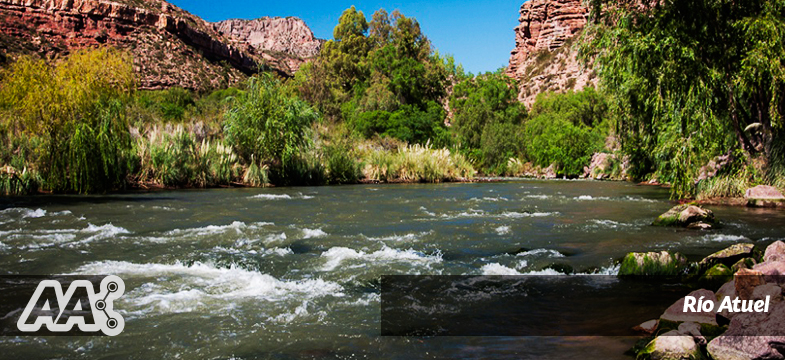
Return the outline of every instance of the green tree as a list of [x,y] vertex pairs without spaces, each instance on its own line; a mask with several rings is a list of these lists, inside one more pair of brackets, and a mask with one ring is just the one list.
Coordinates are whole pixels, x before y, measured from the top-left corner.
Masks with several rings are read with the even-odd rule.
[[257,161],[270,166],[271,170],[281,169],[291,165],[310,143],[308,134],[312,123],[318,119],[318,114],[310,105],[296,97],[287,94],[282,88],[280,81],[273,79],[271,75],[266,74],[259,77],[251,78],[248,82],[246,91],[235,99],[233,106],[226,114],[224,129],[226,139],[235,149],[237,154],[247,162]]
[[651,163],[660,180],[672,182],[674,195],[684,197],[692,195],[699,168],[714,156],[740,149],[752,157],[760,155],[772,162],[777,148],[782,147],[782,119],[785,112],[785,68],[782,63],[785,53],[785,0],[728,0],[662,1],[646,6],[631,2],[595,0],[592,6],[591,42],[584,48],[585,55],[597,57],[603,86],[613,94],[613,107],[619,114],[619,132],[625,152],[649,159],[632,159],[636,163]]
[[457,135],[460,146],[466,149],[480,149],[483,132],[487,124],[504,123],[520,125],[526,116],[526,108],[517,100],[518,90],[515,80],[501,73],[488,73],[462,81],[455,85],[449,101],[450,107],[453,113],[453,128]]
[[125,114],[125,102],[135,87],[131,56],[126,53],[110,48],[77,51],[51,65],[44,60],[31,57],[22,57],[1,73],[0,108],[5,109],[12,121],[18,122],[26,134],[44,139],[39,164],[35,164],[44,176],[46,186],[54,191],[88,193],[101,192],[122,186],[126,171],[124,152],[130,148],[130,137]]

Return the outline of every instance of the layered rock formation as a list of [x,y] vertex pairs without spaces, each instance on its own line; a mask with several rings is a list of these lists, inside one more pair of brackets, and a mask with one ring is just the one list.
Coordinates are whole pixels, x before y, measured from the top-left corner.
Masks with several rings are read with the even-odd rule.
[[[0,0],[0,51],[4,57],[14,57],[21,53],[36,53],[51,56],[78,49],[106,44],[128,50],[134,55],[135,69],[139,75],[141,89],[158,89],[176,86],[193,89],[204,89],[227,86],[265,67],[285,75],[291,75],[294,71],[287,65],[289,57],[300,61],[300,55],[283,51],[271,54],[257,52],[253,47],[242,44],[235,44],[202,19],[174,6],[163,0],[126,0],[118,1],[96,0]],[[289,34],[268,34],[269,38],[281,37],[288,38]]]
[[250,46],[259,52],[273,58],[282,53],[289,55],[285,59],[285,65],[292,72],[296,71],[306,59],[315,57],[320,51],[323,41],[316,38],[310,28],[300,19],[291,17],[283,18],[276,18],[265,17],[253,20],[234,19],[213,23],[213,28],[234,43]]
[[561,92],[572,89],[578,90],[587,85],[596,83],[595,75],[590,67],[582,66],[577,59],[576,37],[586,25],[588,17],[588,10],[583,4],[582,0],[529,0],[521,6],[519,19],[520,25],[515,28],[516,40],[516,47],[511,53],[510,64],[507,71],[509,75],[519,80],[521,91],[518,98],[528,106],[532,104],[539,92],[554,91]]

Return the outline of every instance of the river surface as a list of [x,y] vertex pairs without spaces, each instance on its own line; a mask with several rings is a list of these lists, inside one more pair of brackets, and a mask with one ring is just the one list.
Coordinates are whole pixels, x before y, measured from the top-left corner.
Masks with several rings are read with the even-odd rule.
[[415,185],[369,185],[296,188],[190,190],[93,196],[55,196],[0,199],[0,274],[114,274],[125,280],[125,293],[114,305],[125,318],[125,330],[117,337],[0,337],[0,358],[270,359],[555,358],[631,358],[624,353],[636,342],[634,337],[380,337],[380,275],[405,274],[481,275],[585,273],[615,274],[618,260],[630,251],[673,250],[695,260],[735,243],[752,242],[762,245],[785,238],[785,213],[781,211],[726,207],[710,207],[725,226],[713,231],[693,231],[649,226],[653,219],[673,206],[665,189],[616,182],[566,181],[514,181],[498,183]]

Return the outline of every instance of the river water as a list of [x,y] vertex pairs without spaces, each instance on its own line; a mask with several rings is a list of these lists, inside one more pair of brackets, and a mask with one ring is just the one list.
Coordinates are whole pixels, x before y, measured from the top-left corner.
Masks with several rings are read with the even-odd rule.
[[114,305],[125,318],[125,331],[117,337],[0,337],[0,358],[129,358],[280,359],[543,358],[623,358],[636,339],[627,337],[438,337],[426,338],[380,337],[380,298],[377,281],[381,275],[400,274],[488,275],[583,273],[615,274],[618,260],[630,251],[673,250],[695,260],[737,242],[752,242],[763,245],[785,237],[785,215],[782,211],[710,206],[725,226],[712,232],[650,227],[651,220],[673,206],[665,189],[615,182],[567,181],[512,181],[497,183],[417,185],[369,185],[298,188],[188,190],[94,196],[54,196],[0,199],[0,274],[112,274],[124,279],[126,291]]

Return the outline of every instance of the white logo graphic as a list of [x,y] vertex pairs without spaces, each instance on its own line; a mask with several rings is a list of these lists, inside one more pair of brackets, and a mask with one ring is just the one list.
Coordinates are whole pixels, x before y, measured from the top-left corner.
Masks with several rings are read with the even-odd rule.
[[65,294],[58,280],[47,280],[41,281],[17,323],[18,329],[23,332],[37,332],[43,324],[51,332],[66,332],[71,331],[74,325],[78,325],[78,329],[83,332],[101,332],[109,336],[115,336],[122,332],[124,325],[124,318],[113,309],[113,301],[124,293],[125,287],[123,280],[116,276],[106,276],[101,282],[99,294],[94,294],[93,285],[89,280],[77,280],[72,282]]

